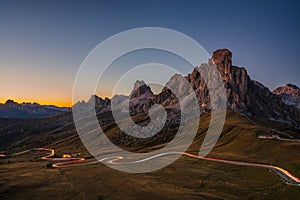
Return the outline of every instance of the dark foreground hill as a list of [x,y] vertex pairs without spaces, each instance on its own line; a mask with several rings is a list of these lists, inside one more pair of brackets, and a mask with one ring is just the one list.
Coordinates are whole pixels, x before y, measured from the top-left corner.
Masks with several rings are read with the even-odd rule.
[[[61,199],[161,199],[241,199],[241,195],[246,199],[273,199],[280,198],[291,199],[300,196],[299,187],[286,185],[277,175],[265,169],[250,167],[237,166],[194,159],[183,156],[168,167],[154,172],[142,174],[128,174],[111,169],[100,163],[82,166],[63,168],[45,169],[46,161],[41,160],[41,156],[47,152],[33,152],[5,159],[0,159],[0,199],[51,199],[59,197]],[[283,141],[276,139],[261,139],[257,137],[274,129],[285,133],[294,138],[299,137],[299,130],[287,127],[273,122],[263,121],[253,117],[249,119],[233,111],[228,111],[224,128],[220,140],[208,156],[213,157],[243,161],[271,164],[285,168],[295,175],[300,176],[300,160],[298,159],[300,151],[300,142]],[[56,156],[60,157],[65,151],[75,155],[79,153],[87,160],[82,163],[96,161],[93,157],[87,152],[75,131],[70,112],[52,117],[33,119],[0,119],[0,138],[2,150],[8,150],[12,153],[36,147],[44,146],[56,149]],[[142,143],[131,144],[132,141],[122,141],[113,137],[118,131],[115,124],[111,123],[102,127],[106,130],[106,134],[115,143],[131,151],[152,151],[164,144],[158,136],[158,141],[149,142],[146,146]],[[198,133],[188,152],[197,154],[204,138],[210,118],[210,114],[205,114],[201,117]],[[22,130],[24,134],[19,134],[17,138],[11,137],[5,133],[15,134]],[[171,138],[174,133],[174,129],[170,129],[164,134]],[[10,138],[6,144],[4,138]],[[35,130],[34,134],[30,131]]]

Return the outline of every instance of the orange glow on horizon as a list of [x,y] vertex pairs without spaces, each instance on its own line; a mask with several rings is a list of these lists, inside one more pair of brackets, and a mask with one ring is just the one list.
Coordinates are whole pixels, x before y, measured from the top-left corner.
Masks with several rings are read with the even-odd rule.
[[14,101],[15,102],[20,104],[25,102],[26,103],[37,103],[41,105],[52,105],[60,107],[71,107],[72,103],[67,101],[50,101],[36,100],[22,99],[8,98],[6,99],[0,99],[0,103],[4,104],[6,101],[10,99]]
[[[20,104],[25,102],[26,103],[37,103],[41,105],[52,105],[60,107],[72,107],[72,100],[49,100],[32,99],[22,98],[16,98],[10,97],[12,98],[0,98],[0,103],[4,104],[7,100],[13,100],[15,102]],[[98,95],[98,94],[96,95],[104,99],[105,98],[111,98],[111,96],[107,95]],[[90,99],[83,99],[81,100],[87,101]]]

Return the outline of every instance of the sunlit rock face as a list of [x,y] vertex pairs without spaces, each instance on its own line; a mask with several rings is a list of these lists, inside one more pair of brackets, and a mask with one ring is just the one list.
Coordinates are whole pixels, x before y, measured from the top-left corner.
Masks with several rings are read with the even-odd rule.
[[[160,104],[177,112],[176,110],[180,110],[178,99],[174,93],[184,97],[188,88],[185,83],[189,83],[198,100],[200,112],[211,112],[211,101],[210,93],[201,73],[206,73],[209,79],[214,85],[215,76],[206,72],[211,68],[216,66],[221,76],[227,96],[227,109],[235,110],[241,113],[288,124],[292,126],[300,127],[299,92],[299,87],[289,84],[283,87],[279,88],[272,92],[262,84],[250,78],[245,68],[232,65],[232,60],[233,54],[227,49],[219,49],[213,52],[212,57],[208,62],[195,67],[191,73],[186,76],[178,74],[172,76],[160,93],[155,95],[147,84],[141,80],[136,81],[129,96],[118,97],[118,104],[129,100],[129,110],[131,114],[147,112],[155,104]],[[95,104],[103,111],[110,111],[110,99],[97,99]]]
[[213,64],[217,65],[220,72],[223,78],[227,77],[225,76],[231,73],[232,61],[232,52],[231,52],[227,49],[219,49],[215,51],[214,51],[212,56],[212,60]]
[[[300,110],[291,105],[297,104],[291,102],[291,98],[286,98],[288,95],[293,98],[299,97],[299,87],[288,85],[289,88],[285,88],[285,96],[282,97],[272,93],[269,89],[262,84],[250,78],[245,68],[232,65],[232,53],[227,49],[220,49],[213,52],[212,59],[205,65],[211,66],[215,64],[217,67],[223,80],[226,93],[228,98],[227,103],[227,109],[235,110],[246,114],[277,121],[289,124],[295,126],[300,126]],[[199,71],[199,67],[195,67],[191,74],[186,77],[195,91],[199,101],[202,111],[210,111],[209,92],[206,85]]]
[[274,90],[273,93],[277,95],[280,95],[285,104],[289,105],[294,106],[299,109],[300,109],[300,89],[295,85],[289,83],[284,86],[279,87]]

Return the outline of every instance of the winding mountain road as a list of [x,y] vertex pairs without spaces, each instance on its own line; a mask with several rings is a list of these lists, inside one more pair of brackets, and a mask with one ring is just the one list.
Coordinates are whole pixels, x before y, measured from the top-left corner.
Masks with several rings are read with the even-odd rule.
[[42,159],[52,161],[59,161],[61,162],[51,165],[54,167],[58,167],[69,166],[75,163],[80,162],[86,159],[82,158],[52,158],[54,157],[51,157],[55,155],[55,151],[54,149],[46,148],[37,148],[37,150],[51,151],[49,152],[51,153],[47,155],[42,157]]
[[285,183],[293,185],[300,186],[300,179],[284,169],[276,166],[266,164],[262,164],[249,162],[245,162],[230,160],[226,160],[218,158],[214,158],[204,157],[192,154],[185,152],[184,153],[180,152],[171,152],[159,154],[148,158],[131,162],[123,162],[120,160],[125,159],[121,156],[111,157],[106,157],[102,159],[96,161],[85,163],[77,163],[86,160],[83,158],[52,158],[55,154],[55,150],[48,148],[38,148],[24,151],[10,155],[0,154],[0,157],[4,158],[9,157],[20,155],[34,150],[47,151],[51,152],[47,155],[42,157],[43,160],[58,161],[60,162],[52,165],[54,167],[60,168],[61,167],[66,167],[81,166],[86,165],[93,164],[104,161],[111,164],[133,164],[137,163],[142,162],[160,157],[169,155],[174,154],[182,154],[189,157],[200,159],[208,161],[220,162],[221,163],[237,165],[241,166],[258,167],[265,168],[271,170],[277,174]]
[[108,161],[111,164],[132,164],[145,161],[159,157],[168,155],[173,154],[182,154],[189,157],[200,159],[208,161],[220,162],[221,163],[237,165],[241,166],[260,167],[268,169],[274,171],[278,176],[284,180],[284,182],[288,184],[300,186],[300,179],[284,169],[276,166],[264,164],[255,163],[249,162],[245,162],[230,160],[226,160],[218,158],[212,158],[199,156],[192,154],[184,152],[185,153],[177,152],[169,152],[171,153],[167,153],[159,154],[149,158],[129,163],[125,163],[119,162],[118,161],[123,159],[123,157],[121,156],[116,157]]

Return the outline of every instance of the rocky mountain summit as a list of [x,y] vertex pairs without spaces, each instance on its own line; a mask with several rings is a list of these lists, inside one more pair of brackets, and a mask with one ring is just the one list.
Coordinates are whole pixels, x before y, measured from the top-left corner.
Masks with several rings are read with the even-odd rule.
[[151,86],[146,85],[146,83],[145,82],[141,80],[137,80],[134,85],[133,91],[132,89],[130,96],[130,99],[141,98],[153,98],[154,96],[154,95],[150,87]]
[[[208,62],[194,68],[192,72],[186,76],[178,74],[173,76],[159,94],[153,94],[150,87],[142,81],[136,81],[133,89],[129,97],[123,96],[118,101],[120,104],[129,98],[129,109],[131,114],[135,114],[139,113],[148,112],[152,105],[156,104],[160,104],[169,109],[179,109],[178,104],[178,98],[173,94],[174,90],[179,95],[183,94],[188,88],[183,84],[187,81],[193,89],[197,97],[201,112],[210,112],[211,106],[209,91],[206,83],[201,75],[200,68],[207,68],[217,66],[224,84],[227,97],[227,101],[226,106],[228,110],[234,110],[250,116],[254,116],[291,125],[292,126],[300,127],[300,112],[299,107],[295,106],[294,101],[286,100],[286,97],[299,98],[299,88],[290,84],[285,87],[272,92],[262,84],[250,78],[245,68],[232,65],[232,52],[227,49],[219,49],[214,51],[212,57]],[[104,100],[96,96],[96,107],[101,112],[108,111],[110,102],[109,98]],[[209,77],[213,80],[214,77]]]
[[129,105],[130,113],[133,114],[144,112],[149,110],[149,109],[153,103],[153,99],[155,96],[152,91],[150,87],[143,81],[137,80],[134,85],[134,87],[129,96]]
[[[274,94],[265,86],[257,81],[251,80],[245,68],[232,65],[232,53],[227,49],[220,49],[213,52],[212,59],[208,61],[208,66],[216,65],[217,66],[223,80],[227,96],[227,109],[234,110],[245,114],[280,122],[286,123],[295,126],[300,126],[300,110],[292,106],[286,104],[279,96]],[[199,67],[195,67],[191,74],[190,74],[185,77],[189,82],[193,88],[197,96],[202,112],[210,112],[210,98],[207,86],[199,71]],[[158,98],[157,102],[169,105],[173,98],[171,92],[165,88],[161,93],[156,96]],[[170,79],[180,79],[180,75],[176,75]],[[170,82],[175,82],[174,80]]]
[[287,84],[284,86],[279,87],[274,90],[273,93],[277,94],[278,95],[284,94],[297,97],[298,96],[300,96],[300,90],[297,86],[290,83],[288,84]]
[[300,108],[300,89],[295,85],[289,83],[284,86],[279,87],[274,90],[273,93],[282,97],[282,99],[285,104],[297,107],[299,110]]

